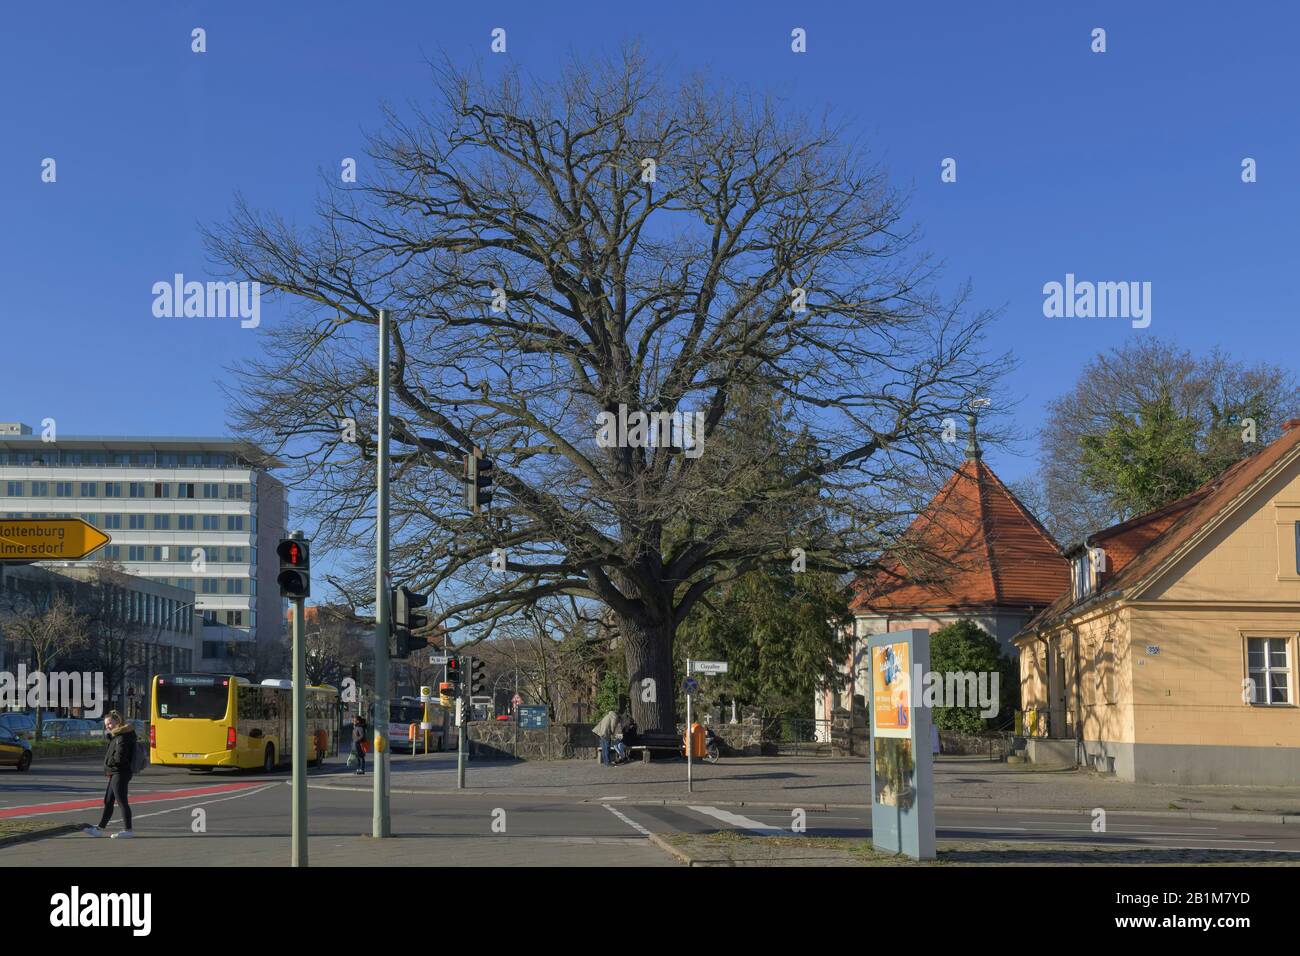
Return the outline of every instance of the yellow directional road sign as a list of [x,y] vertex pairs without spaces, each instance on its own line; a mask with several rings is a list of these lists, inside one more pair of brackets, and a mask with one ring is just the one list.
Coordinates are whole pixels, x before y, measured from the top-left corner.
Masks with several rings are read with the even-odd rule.
[[111,540],[109,536],[81,519],[0,519],[0,562],[11,562],[57,560],[77,560],[85,557]]

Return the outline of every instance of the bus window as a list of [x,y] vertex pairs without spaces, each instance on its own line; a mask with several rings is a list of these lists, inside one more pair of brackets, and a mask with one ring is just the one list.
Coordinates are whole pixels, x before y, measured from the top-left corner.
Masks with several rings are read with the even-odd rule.
[[170,682],[157,688],[157,704],[159,716],[163,718],[194,718],[215,720],[223,718],[227,712],[228,687],[216,685],[215,680],[211,686],[179,686]]

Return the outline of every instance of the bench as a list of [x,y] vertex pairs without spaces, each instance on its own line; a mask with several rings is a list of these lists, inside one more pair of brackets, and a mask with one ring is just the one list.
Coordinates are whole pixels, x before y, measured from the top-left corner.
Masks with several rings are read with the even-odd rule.
[[643,762],[650,762],[653,754],[657,753],[661,755],[668,754],[675,757],[681,757],[683,753],[683,741],[674,733],[666,733],[650,731],[639,733],[636,744],[626,747],[629,761],[635,753],[640,756]]

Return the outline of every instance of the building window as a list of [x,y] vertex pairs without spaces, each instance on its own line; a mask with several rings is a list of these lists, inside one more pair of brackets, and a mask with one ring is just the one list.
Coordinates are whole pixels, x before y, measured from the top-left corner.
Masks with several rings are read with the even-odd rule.
[[177,515],[177,526],[178,530],[195,530],[195,516],[191,515]]
[[228,611],[226,614],[226,624],[232,626],[243,626],[243,611]]
[[121,514],[105,514],[103,517],[103,523],[102,527],[106,529],[115,529],[120,530],[122,526],[121,518]]
[[129,496],[133,498],[142,498],[146,497],[146,493],[147,487],[145,483],[141,482],[129,482]]
[[121,547],[117,545],[106,545],[96,554],[106,559],[115,560],[120,560],[121,554]]
[[97,486],[95,482],[80,482],[80,497],[96,497]]
[[6,494],[10,497],[23,497],[23,482],[19,481],[8,481],[6,487]]
[[242,500],[244,497],[244,486],[241,484],[232,484],[228,486],[227,496],[231,499],[238,499]]
[[240,531],[244,530],[244,519],[242,515],[227,516],[227,531]]
[[73,497],[73,483],[69,481],[65,482],[56,482],[56,497]]
[[219,492],[220,486],[215,483],[203,483],[203,497],[206,499],[214,499],[219,497]]
[[104,493],[105,497],[122,497],[122,484],[119,482],[104,482]]
[[31,484],[31,497],[48,497],[49,493],[48,488],[48,482],[44,481],[33,481]]
[[225,594],[242,594],[244,590],[242,579],[237,578],[235,579],[226,579]]
[[202,593],[209,594],[219,593],[219,579],[213,578],[203,578],[201,587]]
[[165,482],[156,482],[154,486],[154,498],[170,498],[170,484]]
[[1253,689],[1253,704],[1258,705],[1290,704],[1290,683],[1289,638],[1247,638],[1247,649],[1248,691]]
[[132,514],[128,516],[128,530],[144,530],[146,527],[146,516],[142,514]]
[[137,562],[145,561],[145,550],[144,546],[128,546],[128,561]]
[[241,547],[227,547],[226,552],[226,561],[233,563],[242,563],[244,560],[244,549]]
[[202,529],[214,531],[219,529],[219,516],[213,515],[204,515],[202,518]]
[[99,519],[97,515],[84,513],[80,516],[86,523],[97,527]]
[[171,515],[153,515],[153,526],[154,530],[170,530],[171,524]]
[[193,483],[177,483],[177,498],[188,499],[193,499],[195,496],[194,489],[195,487]]

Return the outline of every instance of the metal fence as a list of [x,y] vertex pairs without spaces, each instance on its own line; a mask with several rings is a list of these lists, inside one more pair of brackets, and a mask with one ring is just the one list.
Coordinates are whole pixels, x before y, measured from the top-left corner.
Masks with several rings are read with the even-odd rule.
[[764,750],[774,749],[777,754],[798,756],[831,755],[831,720],[775,715],[762,718],[761,738]]

